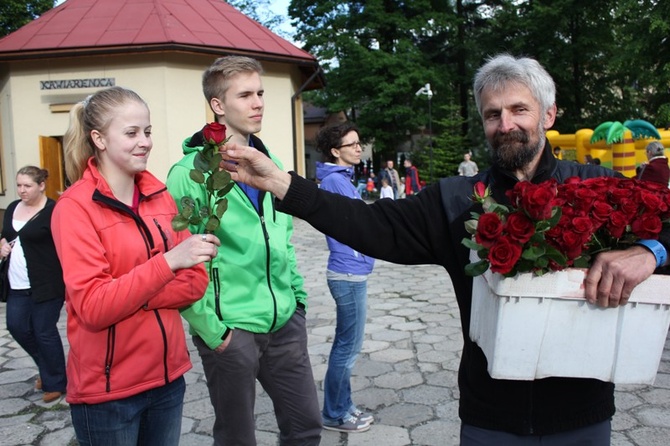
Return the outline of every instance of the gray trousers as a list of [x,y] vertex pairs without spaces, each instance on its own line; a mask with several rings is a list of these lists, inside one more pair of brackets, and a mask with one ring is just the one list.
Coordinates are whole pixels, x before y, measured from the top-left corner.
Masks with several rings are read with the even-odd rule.
[[230,345],[221,353],[213,352],[197,335],[193,339],[201,357],[211,400],[216,416],[213,431],[216,446],[256,445],[254,411],[257,379],[272,400],[279,429],[281,445],[319,445],[322,426],[322,420],[307,347],[307,336],[304,310],[298,309],[284,327],[274,333],[257,334],[237,329],[232,331]]
[[609,420],[579,429],[550,435],[536,436],[521,436],[499,431],[489,430],[476,427],[470,425],[462,424],[461,429],[461,446],[583,446],[609,446],[611,435],[611,421]]

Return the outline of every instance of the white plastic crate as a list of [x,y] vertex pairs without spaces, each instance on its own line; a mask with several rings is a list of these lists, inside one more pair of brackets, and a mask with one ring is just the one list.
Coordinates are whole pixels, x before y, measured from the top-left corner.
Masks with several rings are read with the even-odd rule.
[[568,269],[540,276],[526,273],[509,278],[489,272],[474,278],[470,338],[482,348],[488,361],[488,373],[496,379],[530,380],[553,376],[594,378],[619,383],[653,384],[659,365],[670,323],[670,276],[653,275],[635,288],[627,305],[616,308],[604,308],[589,304],[585,301],[583,281],[587,270],[579,269]]

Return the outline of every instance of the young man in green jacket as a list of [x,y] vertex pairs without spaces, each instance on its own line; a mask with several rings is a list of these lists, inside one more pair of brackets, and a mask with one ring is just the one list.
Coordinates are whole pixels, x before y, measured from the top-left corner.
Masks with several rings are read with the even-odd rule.
[[[221,241],[219,252],[210,265],[210,283],[203,298],[182,311],[201,357],[216,418],[213,432],[216,445],[256,445],[254,411],[256,378],[272,399],[279,428],[281,444],[317,445],[320,441],[321,417],[307,347],[307,335],[305,323],[306,294],[303,288],[303,279],[297,270],[294,248],[290,242],[292,231],[292,217],[275,211],[271,194],[237,183],[227,195],[228,207],[215,234]],[[253,135],[261,130],[264,107],[261,63],[248,57],[229,56],[217,59],[203,74],[203,90],[218,123],[226,126],[227,135],[232,137],[231,141],[251,145],[279,164],[268,152],[261,140]],[[168,188],[178,204],[184,195],[193,198],[199,207],[207,201],[204,185],[197,184],[188,177],[195,157],[204,144],[203,132],[199,131],[183,142],[184,158],[170,169],[167,181]],[[203,233],[204,227],[190,227],[191,231]]]

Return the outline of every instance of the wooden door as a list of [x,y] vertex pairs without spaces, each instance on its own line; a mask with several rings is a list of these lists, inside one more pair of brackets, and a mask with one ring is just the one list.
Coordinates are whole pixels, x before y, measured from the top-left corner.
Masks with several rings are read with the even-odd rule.
[[42,168],[47,170],[49,174],[46,184],[46,195],[50,198],[57,200],[66,187],[63,160],[63,150],[60,138],[40,136],[40,163]]

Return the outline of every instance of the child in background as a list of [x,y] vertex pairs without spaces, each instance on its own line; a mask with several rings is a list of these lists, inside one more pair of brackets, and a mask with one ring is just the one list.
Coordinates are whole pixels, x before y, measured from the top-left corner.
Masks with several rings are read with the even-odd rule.
[[381,180],[382,185],[380,195],[380,199],[387,198],[394,199],[394,195],[392,187],[390,186],[389,181],[386,177]]

